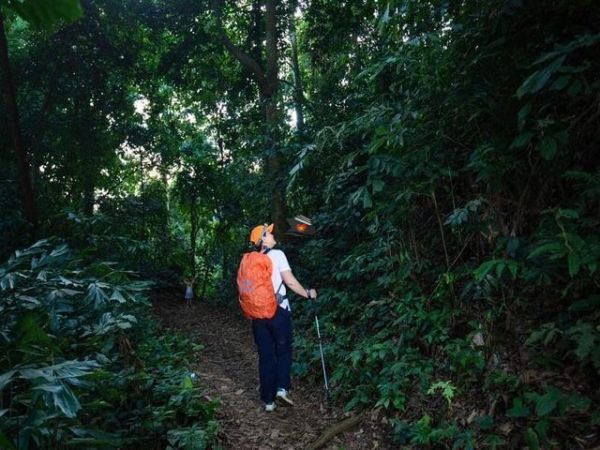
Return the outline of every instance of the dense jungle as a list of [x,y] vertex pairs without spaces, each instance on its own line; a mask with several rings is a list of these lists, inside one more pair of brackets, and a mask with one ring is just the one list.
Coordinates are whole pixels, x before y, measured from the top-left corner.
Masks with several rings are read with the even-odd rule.
[[[600,449],[600,2],[585,0],[0,0],[0,391],[0,449],[68,449]],[[258,357],[251,324],[239,308],[237,276],[242,255],[251,251],[250,230],[268,223],[297,280],[319,294],[311,300],[288,291],[293,320],[292,406],[266,410],[259,396]]]

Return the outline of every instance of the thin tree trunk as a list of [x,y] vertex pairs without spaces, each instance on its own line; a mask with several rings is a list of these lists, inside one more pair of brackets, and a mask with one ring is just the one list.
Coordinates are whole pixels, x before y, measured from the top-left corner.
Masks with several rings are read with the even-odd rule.
[[[166,201],[166,209],[167,213],[170,213],[170,202],[168,182],[168,169],[166,166],[166,164],[162,163],[160,168],[161,180],[164,189],[166,193],[165,197]],[[169,232],[168,231],[168,225],[165,225],[165,233]],[[163,235],[166,236],[167,234]]]
[[227,282],[229,273],[230,272],[228,264],[227,252],[225,246],[221,249],[223,250],[222,257],[222,281],[223,279],[226,283]]
[[84,214],[88,217],[92,217],[94,210],[95,199],[94,188],[94,184],[91,177],[89,175],[84,183],[83,202],[83,210]]
[[432,189],[431,195],[436,214],[437,219],[441,237],[442,241],[447,270],[448,272],[450,269],[450,263],[448,251],[443,226],[439,209],[435,193]]
[[202,286],[200,297],[201,300],[205,299],[208,282],[209,266],[208,255],[209,257],[210,249],[209,245],[207,242],[204,257],[204,261],[205,265],[204,270]]
[[190,219],[191,223],[190,240],[191,253],[190,258],[191,277],[196,277],[196,244],[198,229],[198,220],[196,208],[196,199],[197,198],[193,197],[190,207]]
[[291,22],[290,36],[292,55],[292,63],[294,82],[293,96],[296,114],[296,126],[299,135],[303,135],[305,126],[304,125],[304,115],[303,117],[304,101],[303,86],[299,63],[297,42],[294,21],[292,17]]
[[23,142],[19,122],[19,116],[16,102],[15,89],[12,77],[5,31],[4,26],[4,18],[0,10],[0,64],[4,73],[4,96],[6,107],[9,130],[17,158],[17,164],[22,197],[23,205],[23,213],[25,218],[30,225],[30,233],[33,240],[37,231],[37,215],[30,175],[30,166],[29,157]]

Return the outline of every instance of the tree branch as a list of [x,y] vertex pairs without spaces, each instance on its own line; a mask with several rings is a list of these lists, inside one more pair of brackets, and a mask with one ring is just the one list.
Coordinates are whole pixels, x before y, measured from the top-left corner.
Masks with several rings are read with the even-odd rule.
[[223,44],[228,51],[247,69],[253,74],[261,92],[264,96],[270,94],[269,85],[264,72],[257,61],[256,61],[231,41],[227,35],[223,26],[222,19],[222,14],[223,0],[212,0],[212,6],[217,22],[218,31]]

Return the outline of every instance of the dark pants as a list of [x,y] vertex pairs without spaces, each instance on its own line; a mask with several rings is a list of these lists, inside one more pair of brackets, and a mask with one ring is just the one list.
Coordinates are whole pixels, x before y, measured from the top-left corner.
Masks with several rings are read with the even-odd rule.
[[272,403],[275,399],[276,390],[280,388],[288,390],[291,386],[290,374],[292,359],[292,329],[291,312],[282,308],[278,307],[275,316],[270,319],[253,319],[252,324],[254,339],[257,346],[259,359],[260,396],[264,403]]

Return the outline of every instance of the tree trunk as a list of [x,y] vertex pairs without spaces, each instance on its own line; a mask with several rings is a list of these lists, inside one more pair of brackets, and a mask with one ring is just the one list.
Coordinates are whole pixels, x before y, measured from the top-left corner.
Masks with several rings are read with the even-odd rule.
[[294,87],[293,92],[293,97],[296,114],[296,125],[298,134],[302,136],[304,132],[304,118],[303,114],[304,104],[304,100],[302,80],[299,63],[297,42],[294,21],[292,17],[291,21],[290,36],[292,55],[292,63]]
[[283,172],[281,166],[281,157],[277,150],[277,127],[279,119],[278,111],[273,97],[265,99],[265,119],[267,130],[267,136],[269,151],[266,160],[267,175],[270,183],[271,191],[271,196],[272,220],[275,225],[274,231],[279,237],[286,226],[285,218],[287,214],[287,210],[285,200],[283,183],[284,179]]
[[205,263],[204,269],[202,287],[200,295],[200,299],[202,300],[206,298],[206,292],[208,284],[209,266],[209,261],[208,257],[210,253],[210,248],[208,243],[207,242],[204,254],[204,265]]
[[228,260],[225,247],[224,249],[223,247],[222,262],[222,280],[227,280],[228,278],[229,269],[228,264]]
[[88,217],[92,217],[94,212],[95,197],[94,188],[94,184],[91,176],[88,176],[84,182],[83,203],[83,210],[84,214]]
[[196,244],[198,229],[198,222],[196,202],[196,198],[192,196],[192,200],[190,206],[190,219],[191,223],[190,238],[190,263],[191,277],[196,277]]
[[280,116],[277,106],[277,95],[279,82],[278,77],[279,63],[277,44],[277,25],[276,0],[266,0],[265,7],[266,63],[266,71],[261,67],[260,62],[236,46],[228,37],[222,24],[221,16],[223,0],[213,0],[213,7],[216,17],[221,38],[226,49],[251,73],[259,87],[260,99],[264,109],[263,113],[267,139],[267,154],[265,158],[267,173],[270,182],[272,206],[272,220],[275,224],[275,233],[279,233],[285,228],[286,206],[283,187],[284,175],[281,163],[281,157],[278,151],[279,140],[278,131]]
[[0,10],[0,64],[4,73],[4,96],[6,107],[9,130],[17,158],[17,164],[23,204],[23,214],[30,226],[30,232],[32,239],[35,239],[37,228],[37,212],[35,206],[33,191],[30,174],[30,164],[28,155],[24,145],[19,124],[19,116],[16,101],[15,92],[10,65],[5,31],[4,26],[4,18]]

